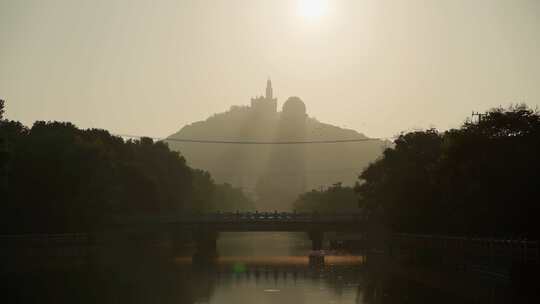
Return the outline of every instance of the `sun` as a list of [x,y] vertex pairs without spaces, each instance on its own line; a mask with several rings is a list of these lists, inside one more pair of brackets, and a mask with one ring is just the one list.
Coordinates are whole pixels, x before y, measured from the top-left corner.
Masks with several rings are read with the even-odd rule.
[[298,10],[300,15],[307,18],[317,18],[325,15],[328,9],[328,0],[298,0]]

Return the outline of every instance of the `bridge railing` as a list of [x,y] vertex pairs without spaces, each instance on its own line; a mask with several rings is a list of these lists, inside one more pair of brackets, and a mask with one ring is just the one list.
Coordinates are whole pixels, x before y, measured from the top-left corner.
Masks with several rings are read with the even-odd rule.
[[31,244],[43,245],[60,244],[65,244],[84,243],[88,242],[88,235],[85,233],[65,233],[61,234],[26,234],[0,235],[0,243],[4,246],[10,245]]
[[200,217],[192,217],[188,216],[183,218],[182,220],[207,222],[219,222],[223,223],[230,222],[302,222],[308,223],[339,222],[359,222],[365,220],[365,218],[362,214],[340,213],[295,212],[217,212],[215,213],[205,214]]
[[330,213],[308,212],[256,212],[223,212],[201,213],[186,213],[174,215],[139,216],[119,217],[115,217],[113,222],[126,224],[133,223],[262,223],[267,222],[296,223],[300,222],[307,223],[357,222],[365,221],[367,218],[364,214],[356,213]]
[[513,265],[526,264],[528,265],[540,263],[540,245],[538,241],[534,241],[521,239],[507,239],[464,237],[429,235],[405,234],[394,234],[391,243],[395,254],[408,256],[414,260],[423,261],[429,261],[429,263],[455,265],[464,268],[496,273],[503,275],[508,275]]

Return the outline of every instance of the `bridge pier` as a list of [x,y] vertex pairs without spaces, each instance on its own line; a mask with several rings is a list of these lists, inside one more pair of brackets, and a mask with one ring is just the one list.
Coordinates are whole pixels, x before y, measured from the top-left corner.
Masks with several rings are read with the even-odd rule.
[[310,231],[309,236],[312,242],[312,251],[309,256],[309,265],[313,267],[319,267],[324,265],[324,255],[320,252],[323,248],[323,232],[321,231]]
[[175,227],[170,233],[171,250],[172,252],[173,257],[180,256],[185,252],[185,245],[186,241],[185,234],[180,228]]
[[195,263],[205,263],[210,262],[217,257],[217,239],[218,233],[213,230],[200,229],[202,230],[195,232],[194,238],[196,245],[196,251],[191,260]]
[[312,242],[312,250],[315,251],[319,251],[323,249],[323,232],[319,231],[310,231],[309,234],[309,236]]

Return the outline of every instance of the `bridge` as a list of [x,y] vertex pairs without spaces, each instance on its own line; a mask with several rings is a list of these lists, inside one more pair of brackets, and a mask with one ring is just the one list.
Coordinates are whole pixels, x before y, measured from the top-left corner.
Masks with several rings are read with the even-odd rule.
[[347,232],[351,233],[363,231],[367,218],[364,214],[356,213],[280,212],[256,212],[230,212],[198,213],[171,215],[143,216],[135,216],[115,218],[113,224],[130,227],[152,227],[161,231],[165,230],[170,232],[176,240],[180,237],[174,237],[190,233],[197,246],[197,257],[210,257],[216,254],[216,243],[219,232],[307,232],[312,242],[312,250],[317,251],[322,250],[324,232]]

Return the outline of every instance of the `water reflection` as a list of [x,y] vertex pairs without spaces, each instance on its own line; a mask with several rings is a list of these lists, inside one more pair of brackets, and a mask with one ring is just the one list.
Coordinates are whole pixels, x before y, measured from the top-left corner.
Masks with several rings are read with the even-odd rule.
[[291,256],[277,256],[259,257],[228,257],[220,258],[213,267],[201,269],[215,284],[214,292],[209,299],[204,299],[204,303],[342,303],[357,303],[357,288],[361,278],[361,257],[329,257],[325,266],[319,267],[310,266],[307,257]]
[[210,267],[198,267],[176,260],[172,262],[144,261],[137,263],[117,263],[113,265],[87,265],[70,269],[53,269],[34,272],[3,274],[3,286],[8,288],[7,303],[170,303],[274,303],[278,301],[285,303],[327,303],[338,300],[334,303],[355,303],[356,290],[360,277],[360,268],[345,264],[341,265],[329,265],[322,268],[312,268],[307,265],[306,259],[273,257],[267,260],[263,258],[251,259],[227,259]]
[[[310,266],[307,254],[310,242],[298,236],[268,234],[249,241],[249,236],[224,236],[219,245],[221,256],[213,263],[205,265],[192,265],[190,256],[167,258],[163,255],[147,254],[157,249],[126,248],[115,255],[110,252],[97,258],[71,263],[64,258],[49,261],[50,267],[11,269],[1,273],[2,285],[7,291],[3,296],[4,303],[207,303],[295,303],[364,303],[368,304],[389,303],[504,303],[508,300],[501,286],[490,284],[474,287],[479,291],[472,295],[466,292],[464,296],[451,289],[443,289],[414,278],[415,274],[399,275],[389,269],[384,262],[371,258],[367,262],[362,256],[352,255],[326,256],[325,266]],[[44,262],[40,261],[40,266],[46,266]]]

